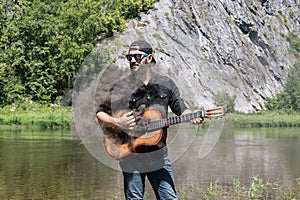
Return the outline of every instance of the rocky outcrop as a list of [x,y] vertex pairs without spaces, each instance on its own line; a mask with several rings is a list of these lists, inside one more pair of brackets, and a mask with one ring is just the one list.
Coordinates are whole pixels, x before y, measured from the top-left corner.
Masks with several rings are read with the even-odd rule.
[[[298,0],[276,0],[272,1],[264,0],[259,1],[239,0],[218,0],[214,1],[202,0],[161,0],[155,4],[155,9],[142,14],[138,17],[128,22],[126,31],[109,42],[113,48],[112,55],[116,60],[116,64],[120,67],[127,67],[128,64],[124,57],[130,43],[137,39],[144,39],[150,42],[155,50],[154,56],[158,62],[158,69],[174,79],[181,90],[184,97],[190,105],[195,106],[201,105],[207,107],[214,105],[213,97],[220,92],[226,92],[232,96],[236,95],[235,109],[244,112],[250,112],[263,109],[266,97],[273,97],[277,93],[283,90],[289,68],[293,66],[293,60],[288,54],[289,44],[285,37],[290,32],[300,35],[300,6]],[[101,47],[101,43],[97,46]]]

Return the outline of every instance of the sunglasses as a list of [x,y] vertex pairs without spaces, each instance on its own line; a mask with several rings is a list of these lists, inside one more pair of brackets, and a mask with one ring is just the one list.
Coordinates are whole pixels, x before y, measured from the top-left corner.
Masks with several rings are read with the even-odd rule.
[[131,61],[133,57],[136,61],[138,61],[143,59],[143,58],[148,56],[148,54],[127,54],[126,57],[128,61]]

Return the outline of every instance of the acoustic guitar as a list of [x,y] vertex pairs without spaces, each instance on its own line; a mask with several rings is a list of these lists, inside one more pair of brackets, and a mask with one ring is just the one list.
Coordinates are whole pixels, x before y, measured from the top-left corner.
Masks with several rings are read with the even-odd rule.
[[[106,151],[109,156],[116,159],[120,159],[125,157],[131,153],[135,152],[136,148],[143,145],[148,146],[156,145],[160,141],[162,137],[163,132],[162,128],[188,121],[198,118],[208,118],[210,119],[225,116],[225,107],[216,107],[205,110],[191,113],[183,115],[166,118],[162,118],[161,113],[157,110],[153,108],[149,108],[144,110],[141,114],[141,118],[137,119],[136,117],[137,124],[139,124],[139,128],[135,129],[134,131],[126,132],[117,129],[113,127],[108,127],[104,128],[104,146]],[[122,110],[115,113],[114,116],[119,117],[129,111]]]

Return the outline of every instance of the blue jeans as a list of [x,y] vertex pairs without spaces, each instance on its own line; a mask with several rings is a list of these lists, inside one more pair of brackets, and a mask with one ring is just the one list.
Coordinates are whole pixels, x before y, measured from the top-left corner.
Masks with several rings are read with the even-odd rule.
[[[149,154],[151,155],[143,154],[139,154],[138,157],[132,158],[128,160],[120,162],[120,165],[123,170],[124,182],[124,191],[126,200],[130,200],[132,199],[136,200],[143,199],[145,186],[145,177],[147,177],[156,195],[156,199],[161,200],[173,200],[177,199],[172,168],[170,160],[169,160],[166,146],[162,152],[158,153],[162,156],[157,158],[158,154]],[[130,170],[127,169],[130,164]],[[159,170],[155,168],[160,167]],[[152,171],[151,169],[156,169]]]

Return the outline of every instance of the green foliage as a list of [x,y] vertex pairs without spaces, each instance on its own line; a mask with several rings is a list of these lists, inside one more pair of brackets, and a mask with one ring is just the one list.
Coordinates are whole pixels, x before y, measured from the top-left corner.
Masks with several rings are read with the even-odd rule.
[[253,181],[250,188],[249,189],[248,194],[250,199],[263,199],[264,192],[265,188],[268,183],[264,183],[263,179],[260,178],[256,176],[254,176],[253,179]]
[[53,104],[47,105],[43,105],[30,101],[26,101],[21,104],[13,104],[8,106],[4,106],[4,107],[0,109],[0,125],[12,125],[31,126],[35,126],[41,128],[69,128],[72,121],[72,119],[70,107],[63,107]]
[[287,112],[282,110],[278,110],[280,111],[263,111],[256,113],[248,114],[236,113],[232,114],[232,113],[228,114],[226,117],[227,122],[234,125],[234,127],[245,128],[249,128],[270,127],[300,127],[300,117],[299,113],[291,111]]
[[265,105],[268,110],[278,110],[283,109],[288,111],[289,110],[300,111],[300,55],[300,40],[296,35],[289,33],[291,34],[288,34],[287,38],[290,43],[290,48],[289,50],[292,56],[295,57],[295,62],[294,66],[290,69],[288,76],[287,82],[286,84],[283,92],[277,94],[275,98],[267,98],[266,101],[266,105]]
[[213,182],[211,182],[207,188],[201,188],[196,184],[190,183],[177,186],[177,191],[179,199],[195,199],[197,196],[197,199],[215,200],[216,199],[256,199],[274,199],[279,200],[283,199],[288,200],[292,200],[299,199],[300,195],[299,191],[299,187],[291,188],[286,188],[282,183],[282,181],[278,180],[271,181],[263,179],[258,176],[253,176],[251,184],[247,185],[242,183],[238,180],[234,180],[231,182],[222,182],[218,179]]
[[57,0],[52,1],[48,0],[44,1],[40,0],[24,0],[20,1],[4,0],[0,2],[0,105],[5,105],[17,102],[22,102],[25,97],[42,103],[49,102],[56,102],[64,93],[68,89],[72,88],[72,82],[85,57],[90,53],[93,48],[93,43],[98,34],[109,36],[124,29],[123,24],[130,18],[138,14],[151,8],[154,0],[101,0],[71,0],[67,1]]
[[292,33],[289,33],[287,36],[287,38],[290,44],[290,48],[289,50],[290,54],[294,56],[296,58],[300,58],[300,39],[297,37],[298,36]]
[[223,91],[225,92],[220,92],[216,94],[213,98],[213,101],[214,99],[216,105],[219,106],[224,106],[226,108],[226,112],[229,113],[234,112],[234,109],[236,96],[230,96],[227,92]]

